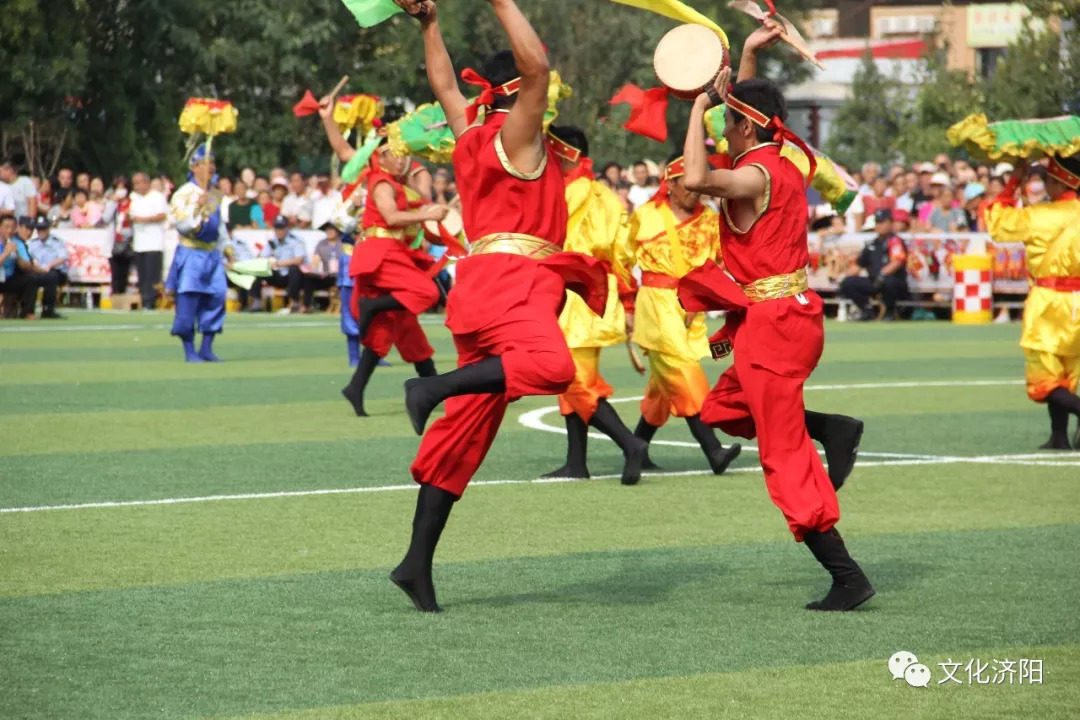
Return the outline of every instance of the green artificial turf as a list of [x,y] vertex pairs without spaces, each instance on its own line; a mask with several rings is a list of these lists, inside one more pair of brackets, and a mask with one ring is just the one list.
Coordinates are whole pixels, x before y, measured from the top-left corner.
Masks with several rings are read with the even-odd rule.
[[[418,442],[401,410],[401,384],[413,370],[394,355],[368,387],[369,418],[357,419],[337,393],[349,376],[342,339],[332,319],[231,316],[216,347],[225,364],[186,366],[163,314],[75,313],[62,324],[0,322],[0,553],[0,718],[566,718],[1073,718],[1080,703],[1080,522],[1080,454],[1033,454],[1048,432],[1045,410],[1025,399],[1016,325],[972,327],[930,323],[828,325],[826,354],[805,395],[810,408],[860,415],[867,422],[861,465],[841,493],[841,529],[879,593],[857,613],[821,616],[801,609],[827,589],[827,575],[791,537],[764,489],[756,454],[748,447],[727,476],[713,477],[681,420],[662,428],[652,455],[665,469],[632,489],[619,486],[620,454],[611,442],[590,439],[591,481],[533,483],[540,474],[561,464],[565,438],[535,426],[562,427],[552,398],[526,398],[512,407],[490,456],[451,518],[437,557],[436,578],[444,615],[420,616],[385,577],[406,546],[416,492],[407,472]],[[941,685],[940,661],[1042,658],[1045,677],[1040,685]],[[603,369],[619,400],[641,395],[642,383],[618,346],[604,353]],[[891,679],[885,662],[897,650],[913,651],[934,675],[927,689]],[[448,333],[433,318],[427,328],[442,369],[455,362]],[[615,403],[628,425],[636,421],[636,402]],[[726,365],[705,361],[712,378]]]

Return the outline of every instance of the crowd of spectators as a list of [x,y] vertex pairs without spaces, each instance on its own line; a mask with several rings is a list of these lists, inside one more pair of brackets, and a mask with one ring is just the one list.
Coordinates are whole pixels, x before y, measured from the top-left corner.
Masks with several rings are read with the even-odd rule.
[[[130,179],[118,175],[107,186],[103,178],[62,167],[52,179],[20,175],[9,161],[0,164],[0,217],[10,216],[15,222],[4,239],[3,257],[0,284],[7,295],[17,292],[10,287],[13,276],[21,273],[67,280],[51,255],[40,263],[28,245],[20,249],[17,240],[23,231],[50,234],[52,228],[107,228],[114,238],[111,260],[113,294],[125,294],[131,269],[137,272],[139,293],[144,309],[156,304],[162,277],[169,198],[175,186],[169,177],[137,173]],[[948,233],[985,231],[986,206],[1004,187],[1014,169],[1009,163],[976,165],[941,154],[931,162],[891,165],[886,170],[876,163],[867,163],[851,174],[859,188],[857,196],[843,215],[837,215],[829,206],[811,201],[808,228],[827,237],[879,229],[881,217],[890,216],[890,232]],[[247,167],[235,177],[219,177],[217,186],[222,194],[223,215],[231,229],[258,228],[282,231],[319,227],[341,200],[341,180],[324,174],[306,175],[276,167],[264,176]],[[612,161],[603,166],[597,177],[618,195],[630,213],[649,200],[659,190],[662,167],[644,158],[626,167]],[[433,171],[433,197],[438,204],[453,205],[457,196],[453,177],[444,167]],[[1026,202],[1045,202],[1045,168],[1034,167],[1022,191]],[[308,312],[311,306],[296,299],[305,286],[284,270],[270,284],[285,284],[292,306]],[[56,317],[54,305],[42,317]],[[49,286],[41,277],[34,288]],[[29,293],[27,283],[18,292]],[[307,266],[306,257],[298,265]]]

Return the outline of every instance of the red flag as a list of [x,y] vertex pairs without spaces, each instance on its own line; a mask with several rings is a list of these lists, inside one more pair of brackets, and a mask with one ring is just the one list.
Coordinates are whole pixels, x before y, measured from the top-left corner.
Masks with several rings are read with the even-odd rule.
[[304,95],[299,102],[293,106],[293,112],[295,117],[304,117],[318,113],[319,109],[319,105],[318,101],[313,95],[310,90],[306,90]]
[[630,107],[630,117],[624,125],[624,129],[660,142],[666,142],[668,134],[666,115],[668,100],[668,89],[661,87],[643,90],[632,84],[627,84],[610,100],[610,104],[628,103]]

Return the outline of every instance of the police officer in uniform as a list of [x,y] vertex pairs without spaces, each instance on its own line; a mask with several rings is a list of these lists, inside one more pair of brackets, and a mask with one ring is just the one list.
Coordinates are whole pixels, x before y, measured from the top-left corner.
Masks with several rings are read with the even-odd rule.
[[64,319],[56,310],[58,287],[68,283],[69,254],[64,241],[51,234],[50,222],[43,216],[36,219],[35,227],[38,236],[30,240],[28,251],[39,271],[36,278],[40,287],[44,288],[41,319]]
[[286,290],[292,313],[300,313],[300,296],[304,281],[301,268],[306,258],[306,248],[303,240],[289,228],[289,220],[280,214],[274,221],[273,226],[274,233],[262,253],[262,257],[270,258],[272,268],[276,271],[270,277],[258,279],[252,289],[256,297],[260,296],[263,281],[274,287]]
[[[871,320],[876,317],[870,306],[870,299],[880,296],[885,310],[882,320],[893,321],[895,314],[897,301],[908,296],[907,273],[906,269],[907,253],[904,241],[893,232],[892,209],[879,209],[875,214],[875,227],[876,237],[866,243],[849,275],[840,282],[839,294],[853,301],[861,311],[861,320]],[[860,274],[864,269],[867,275]]]

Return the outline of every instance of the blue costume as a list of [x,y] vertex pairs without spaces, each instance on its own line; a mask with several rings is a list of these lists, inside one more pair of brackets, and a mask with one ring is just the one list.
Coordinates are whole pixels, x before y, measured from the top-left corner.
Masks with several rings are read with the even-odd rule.
[[346,336],[349,362],[349,367],[355,367],[359,364],[360,349],[359,329],[351,311],[351,299],[354,283],[348,272],[350,262],[356,239],[350,232],[342,235],[338,247],[338,262],[337,285],[339,289],[339,298],[341,306],[341,331]]
[[[181,238],[164,286],[169,291],[175,293],[176,303],[174,322],[171,333],[182,340],[187,362],[219,361],[212,351],[213,337],[223,330],[227,284],[222,251],[230,241],[220,206],[221,194],[213,189],[208,203],[200,210],[197,203],[207,191],[195,183],[193,174],[189,172],[189,182],[177,190],[170,203],[170,216]],[[201,145],[191,157],[190,167],[212,159]],[[202,345],[196,354],[194,347],[194,335],[196,330],[202,333]]]

